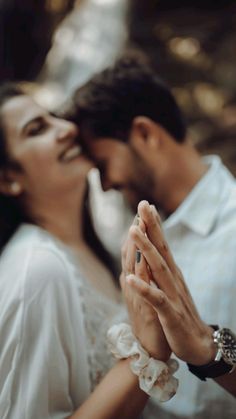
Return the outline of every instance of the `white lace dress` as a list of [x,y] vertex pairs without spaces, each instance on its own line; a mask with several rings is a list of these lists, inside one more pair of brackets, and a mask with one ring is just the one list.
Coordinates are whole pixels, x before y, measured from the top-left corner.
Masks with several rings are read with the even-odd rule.
[[84,401],[110,368],[114,362],[106,346],[106,334],[108,327],[125,314],[123,308],[117,303],[112,302],[92,287],[81,274],[74,262],[72,256],[64,246],[43,230],[33,225],[24,224],[15,234],[6,247],[0,259],[0,381],[0,419],[65,419]]
[[111,301],[96,290],[90,287],[86,280],[82,279],[83,285],[81,286],[80,291],[82,298],[82,305],[84,313],[87,352],[91,390],[93,390],[107,372],[114,364],[114,359],[107,347],[107,342],[106,338],[107,330],[115,323],[122,321],[125,316],[125,311],[120,305]]

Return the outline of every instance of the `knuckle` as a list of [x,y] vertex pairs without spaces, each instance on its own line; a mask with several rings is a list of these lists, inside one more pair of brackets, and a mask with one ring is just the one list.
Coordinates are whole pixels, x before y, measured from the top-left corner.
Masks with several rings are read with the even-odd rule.
[[141,293],[143,297],[148,297],[150,293],[149,288],[149,287],[143,285],[141,289]]
[[137,227],[138,226],[131,226],[129,230],[129,234],[130,238],[134,240],[138,238],[139,234],[138,235],[139,231]]
[[160,265],[160,270],[163,274],[164,273],[167,271],[167,267],[165,263],[163,262],[161,262]]
[[164,292],[160,290],[159,291],[158,296],[158,300],[159,304],[163,306],[166,302],[166,296]]
[[128,273],[133,273],[134,271],[134,264],[130,261],[126,261],[125,266],[125,271]]
[[145,240],[142,245],[142,250],[147,253],[148,251],[149,253],[152,249],[152,247],[150,243],[146,240]]
[[157,266],[152,267],[152,274],[158,277],[160,275],[162,275],[166,273],[167,271],[167,267],[165,263],[163,262],[161,262],[156,265]]
[[167,253],[169,249],[168,246],[167,242],[164,240],[161,244],[160,246],[163,253]]

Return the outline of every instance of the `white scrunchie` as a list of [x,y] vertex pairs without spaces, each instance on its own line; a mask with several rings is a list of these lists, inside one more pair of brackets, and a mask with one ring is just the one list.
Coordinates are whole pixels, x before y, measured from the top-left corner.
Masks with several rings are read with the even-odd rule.
[[178,379],[172,376],[178,368],[178,364],[177,360],[171,359],[166,363],[152,358],[137,340],[132,332],[131,326],[125,323],[120,323],[120,324],[112,326],[108,331],[107,335],[109,348],[114,356],[118,359],[122,359],[131,357],[131,361],[130,366],[133,373],[139,377],[139,385],[142,390],[151,396],[156,398],[161,402],[167,401],[175,395],[178,387]]

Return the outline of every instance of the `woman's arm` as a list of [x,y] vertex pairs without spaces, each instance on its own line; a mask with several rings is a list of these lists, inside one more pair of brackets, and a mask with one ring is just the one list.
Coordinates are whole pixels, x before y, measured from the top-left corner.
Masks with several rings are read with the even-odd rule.
[[14,397],[9,417],[36,417],[96,419],[135,419],[143,409],[148,399],[148,395],[139,388],[138,377],[130,371],[129,359],[120,361],[109,371],[90,396],[86,380],[86,358],[81,355],[86,349],[86,341],[81,334],[79,327],[79,319],[82,315],[78,305],[77,288],[74,288],[67,267],[57,254],[52,253],[46,249],[41,249],[33,252],[25,283],[24,309],[23,313],[19,351],[16,358],[17,362],[14,369],[15,380],[18,384],[18,390]]
[[139,388],[138,377],[131,372],[129,364],[130,359],[120,361],[110,370],[87,400],[82,405],[69,419],[136,419],[143,409],[149,397],[148,395]]

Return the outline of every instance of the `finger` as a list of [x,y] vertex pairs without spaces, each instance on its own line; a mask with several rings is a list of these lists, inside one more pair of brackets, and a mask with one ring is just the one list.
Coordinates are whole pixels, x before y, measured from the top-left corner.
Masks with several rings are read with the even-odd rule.
[[[134,272],[137,276],[148,283],[150,282],[150,271],[148,268],[148,266],[145,259],[142,255],[141,251],[138,249],[136,249],[135,271]],[[143,234],[146,234],[146,230],[144,222],[139,218],[138,221],[138,225],[140,229]]]
[[135,273],[135,275],[142,279],[143,280],[148,283],[150,283],[151,277],[150,271],[146,262],[145,258],[142,254],[140,250],[137,250],[136,253]]
[[165,261],[157,250],[146,236],[141,232],[139,228],[132,226],[130,230],[130,235],[137,247],[145,258],[148,265],[149,265],[153,280],[157,285],[160,288],[169,295],[172,295],[175,290],[175,282],[173,274],[170,271]]
[[[122,250],[122,255],[123,259],[122,264],[123,269],[127,274],[130,273],[134,273],[135,271],[135,266],[136,250],[136,246],[129,233],[131,231],[129,230],[126,242],[124,247]],[[138,224],[138,219],[137,215],[136,215],[132,224],[132,226]]]
[[119,280],[121,288],[122,292],[123,291],[126,283],[126,280],[125,273],[122,271],[120,275]]
[[173,337],[177,330],[180,323],[180,317],[166,294],[162,290],[154,288],[143,281],[139,278],[133,275],[129,275],[126,280],[128,285],[142,298],[149,304],[151,305],[153,309],[157,312],[160,323],[170,345]]
[[146,201],[141,201],[138,207],[138,212],[146,227],[146,231],[148,236],[150,240],[156,248],[163,258],[171,271],[175,273],[176,265],[174,259],[171,253],[162,231],[160,217],[153,205],[149,205]]
[[154,288],[150,285],[143,281],[138,277],[135,275],[131,274],[126,277],[127,284],[131,286],[139,296],[145,299],[148,303],[152,305],[154,309],[159,309],[159,307],[164,305],[169,304],[169,302],[168,298],[165,293],[161,290],[157,288]]
[[126,238],[121,248],[121,263],[122,269],[124,272],[125,268],[125,263],[127,251],[127,238]]

